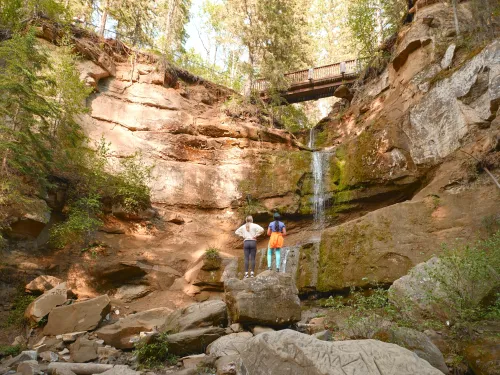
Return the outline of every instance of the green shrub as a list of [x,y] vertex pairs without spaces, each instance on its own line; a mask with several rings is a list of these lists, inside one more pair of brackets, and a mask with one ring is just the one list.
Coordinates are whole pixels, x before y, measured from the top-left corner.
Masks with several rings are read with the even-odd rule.
[[[426,268],[430,278],[428,284],[430,289],[426,291],[426,298],[430,302],[440,306],[440,310],[444,311],[449,316],[453,316],[457,322],[472,321],[481,319],[488,313],[490,306],[485,306],[478,296],[482,296],[487,292],[496,288],[500,285],[500,231],[485,240],[479,241],[472,245],[459,246],[451,248],[444,248],[443,254],[439,256],[439,265]],[[435,291],[434,285],[438,286],[439,292]]]
[[14,346],[6,345],[0,345],[0,358],[10,356],[16,356],[21,353],[21,351],[24,349],[19,345]]
[[165,333],[161,333],[151,338],[149,342],[141,341],[135,346],[134,354],[137,356],[137,360],[140,365],[145,368],[152,369],[160,367],[166,362],[173,363],[177,363],[177,357],[169,353],[168,349],[167,334]]
[[205,252],[206,258],[212,260],[218,260],[221,258],[220,255],[220,250],[217,248],[213,247],[209,247]]
[[21,290],[16,296],[13,303],[13,308],[10,312],[4,324],[5,327],[16,327],[21,328],[25,327],[28,323],[24,315],[26,309],[30,303],[36,299],[36,297],[26,294]]
[[88,197],[80,198],[69,207],[68,211],[67,220],[61,223],[56,224],[51,230],[50,235],[51,243],[55,246],[60,248],[72,243],[84,243],[89,241],[97,229],[102,225],[102,221],[95,216],[101,212],[101,204],[99,195],[95,195]]

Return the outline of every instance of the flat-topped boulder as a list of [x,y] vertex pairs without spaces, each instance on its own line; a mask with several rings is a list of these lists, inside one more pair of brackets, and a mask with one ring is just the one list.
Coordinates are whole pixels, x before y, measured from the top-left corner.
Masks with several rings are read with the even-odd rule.
[[156,327],[161,327],[165,322],[171,311],[169,308],[157,308],[129,315],[121,319],[116,323],[103,327],[96,331],[97,336],[105,342],[106,344],[119,349],[130,349],[134,347],[132,337],[139,336],[140,332],[150,331]]
[[211,300],[205,302],[193,304],[184,308],[175,311],[166,318],[165,324],[161,327],[160,332],[176,333],[192,329],[211,326],[216,326],[227,327],[227,316],[226,303],[219,300]]
[[287,326],[301,320],[301,310],[298,292],[293,279],[290,275],[271,271],[264,271],[256,277],[242,280],[236,279],[230,279],[225,282],[225,298],[228,308],[228,313],[232,323],[238,323],[258,325],[278,327],[283,326]]
[[98,297],[84,301],[54,308],[50,313],[48,318],[48,322],[43,331],[44,335],[49,336],[53,336],[68,333],[83,331],[87,331],[95,329],[101,321],[109,312],[111,308],[110,303],[110,299],[106,294]]
[[352,374],[375,375],[386,374],[409,375],[442,375],[441,371],[433,367],[426,361],[420,358],[412,352],[396,345],[373,340],[361,340],[328,342],[319,340],[311,336],[287,329],[280,331],[262,333],[250,339],[240,352],[241,362],[241,372],[254,375],[284,375],[292,374],[297,375]]
[[29,320],[36,323],[38,322],[47,315],[55,308],[60,305],[64,304],[67,300],[67,295],[68,291],[66,283],[62,283],[47,291],[40,296],[31,303],[27,308],[25,312],[25,317]]

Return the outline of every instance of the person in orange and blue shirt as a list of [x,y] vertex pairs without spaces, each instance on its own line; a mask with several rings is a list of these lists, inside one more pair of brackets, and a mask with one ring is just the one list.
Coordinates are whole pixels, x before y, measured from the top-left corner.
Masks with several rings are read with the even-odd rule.
[[283,248],[284,238],[283,238],[286,234],[286,228],[284,223],[280,221],[281,217],[277,211],[274,215],[274,221],[269,224],[267,234],[270,238],[268,246],[267,258],[268,266],[268,270],[271,270],[272,264],[272,253],[275,252],[276,264],[276,271],[279,272],[281,258],[280,255],[282,246]]

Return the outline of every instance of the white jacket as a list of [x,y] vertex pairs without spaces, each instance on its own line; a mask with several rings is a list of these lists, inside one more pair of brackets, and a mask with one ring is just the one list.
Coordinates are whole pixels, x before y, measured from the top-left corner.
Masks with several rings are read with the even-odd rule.
[[251,230],[247,231],[246,226],[246,224],[245,224],[238,228],[235,232],[235,234],[243,238],[244,240],[245,241],[250,240],[254,240],[263,233],[264,233],[264,229],[260,226],[259,225],[254,223],[250,223],[249,225],[250,229]]

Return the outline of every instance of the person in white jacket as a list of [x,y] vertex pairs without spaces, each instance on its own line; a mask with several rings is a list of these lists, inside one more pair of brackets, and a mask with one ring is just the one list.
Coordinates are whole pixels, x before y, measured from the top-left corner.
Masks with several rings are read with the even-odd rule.
[[246,223],[240,227],[234,233],[244,239],[244,257],[245,273],[244,278],[248,278],[249,262],[251,270],[250,277],[254,277],[256,255],[257,247],[256,248],[257,237],[264,233],[264,229],[260,226],[258,224],[254,224],[252,216],[246,216]]

